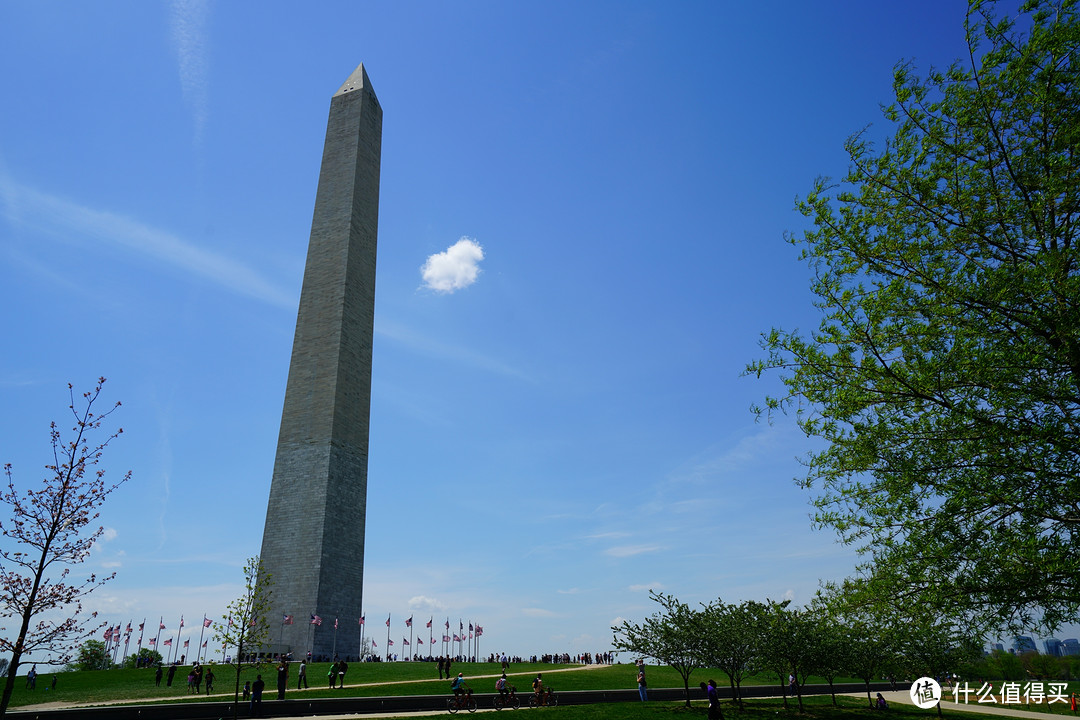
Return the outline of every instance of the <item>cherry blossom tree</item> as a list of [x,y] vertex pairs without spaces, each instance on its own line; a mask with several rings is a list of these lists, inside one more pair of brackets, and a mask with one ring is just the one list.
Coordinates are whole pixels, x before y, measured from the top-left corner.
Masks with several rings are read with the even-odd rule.
[[26,489],[17,488],[11,464],[4,465],[7,487],[0,489],[0,537],[0,652],[10,653],[10,663],[0,702],[0,717],[6,713],[23,655],[33,654],[37,661],[61,665],[71,661],[70,648],[102,626],[95,624],[97,612],[85,612],[82,603],[89,593],[115,576],[91,574],[80,579],[71,576],[74,568],[85,561],[105,528],[92,528],[99,516],[99,509],[111,493],[130,478],[130,471],[114,484],[105,481],[105,470],[98,466],[106,447],[124,431],[105,429],[104,423],[120,406],[119,402],[103,412],[95,411],[105,379],[100,377],[95,387],[77,399],[69,383],[71,426],[69,433],[53,422],[49,432],[53,458],[40,485]]

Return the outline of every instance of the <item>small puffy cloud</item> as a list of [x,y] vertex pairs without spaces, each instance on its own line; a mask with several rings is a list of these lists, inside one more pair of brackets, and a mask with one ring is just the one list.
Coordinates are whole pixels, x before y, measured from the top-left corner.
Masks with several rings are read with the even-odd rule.
[[421,595],[410,598],[408,602],[410,609],[418,610],[433,611],[442,610],[445,606],[440,600]]
[[463,236],[460,240],[443,252],[434,254],[428,257],[421,269],[423,284],[426,288],[442,293],[451,293],[469,286],[476,281],[480,272],[479,263],[485,257],[482,248],[475,240]]
[[117,532],[114,528],[108,527],[103,530],[101,538],[105,542],[113,540],[117,537]]

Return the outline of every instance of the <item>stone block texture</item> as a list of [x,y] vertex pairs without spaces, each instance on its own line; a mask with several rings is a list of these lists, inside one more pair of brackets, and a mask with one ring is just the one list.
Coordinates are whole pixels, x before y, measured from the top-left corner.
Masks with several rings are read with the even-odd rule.
[[[292,653],[297,659],[310,651],[315,657],[356,657],[360,650],[368,451],[381,145],[382,110],[362,64],[332,97],[261,551],[262,570],[272,576],[271,644],[264,651]],[[322,617],[321,627],[310,624],[312,614]],[[294,616],[293,625],[282,624],[284,615]]]

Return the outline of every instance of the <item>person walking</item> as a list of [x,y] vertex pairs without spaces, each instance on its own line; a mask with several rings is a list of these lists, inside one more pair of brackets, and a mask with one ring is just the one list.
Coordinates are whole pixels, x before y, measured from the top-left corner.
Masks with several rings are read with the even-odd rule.
[[306,660],[302,659],[298,671],[298,690],[301,689],[301,686],[305,689],[309,688],[307,678],[307,667]]
[[722,710],[720,704],[716,682],[715,680],[710,679],[707,685],[704,681],[700,683],[701,689],[706,692],[708,700],[708,712],[707,716],[708,720],[723,720]]
[[637,680],[640,699],[643,702],[647,701],[647,684],[645,675],[643,662],[639,660]]

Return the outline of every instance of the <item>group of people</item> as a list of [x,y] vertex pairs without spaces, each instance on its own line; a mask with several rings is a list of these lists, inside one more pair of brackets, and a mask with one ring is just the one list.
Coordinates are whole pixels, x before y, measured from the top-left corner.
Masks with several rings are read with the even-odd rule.
[[[193,666],[187,677],[188,689],[196,694],[201,694],[201,690],[202,684],[205,678],[206,695],[211,694],[215,677],[212,668],[207,668],[204,674],[204,668],[200,663],[196,662]],[[171,686],[172,675],[175,671],[175,666],[170,666],[170,672],[169,683]],[[157,672],[160,673],[160,666]],[[158,676],[158,681],[160,680],[160,676]]]

